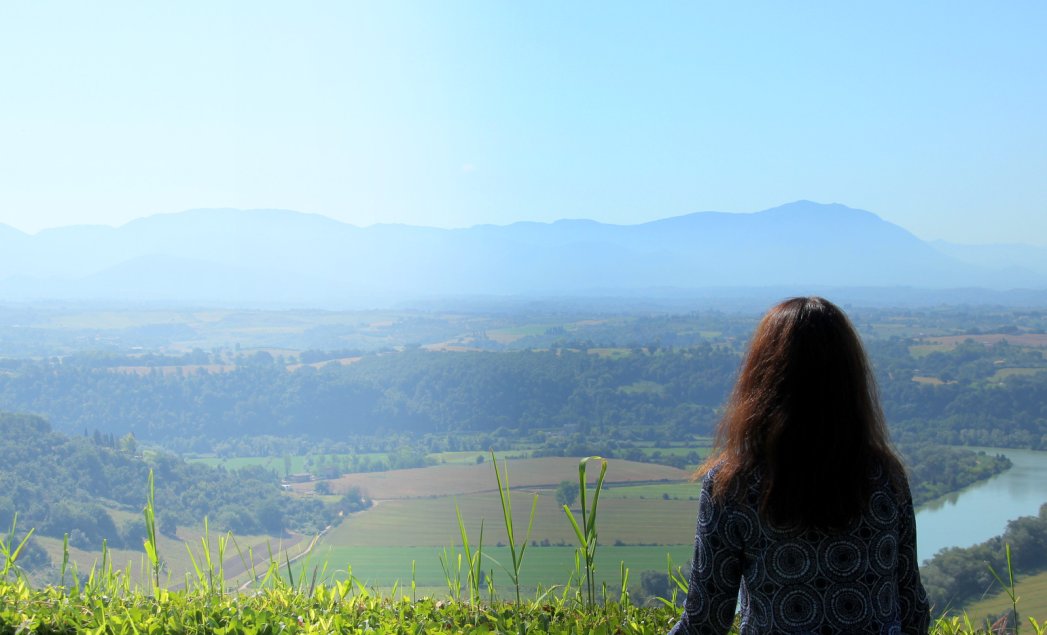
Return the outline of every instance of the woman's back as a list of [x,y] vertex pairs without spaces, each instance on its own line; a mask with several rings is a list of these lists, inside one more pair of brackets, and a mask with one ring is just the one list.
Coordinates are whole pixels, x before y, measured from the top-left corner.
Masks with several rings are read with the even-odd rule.
[[740,602],[743,633],[927,632],[928,609],[917,566],[914,514],[904,469],[890,445],[869,362],[856,332],[841,309],[820,297],[788,299],[772,308],[757,326],[717,432],[717,449],[697,474],[704,476],[690,589],[684,615],[673,631],[725,633]]
[[879,633],[926,632],[928,620],[927,603],[916,565],[915,532],[911,501],[895,492],[893,481],[880,469],[870,476],[871,497],[864,513],[842,529],[784,527],[762,520],[759,512],[760,478],[754,476],[745,497],[717,501],[711,493],[715,468],[705,477],[700,498],[696,546],[685,613],[673,633],[725,633],[734,619],[736,605],[740,607],[740,633],[835,633],[856,632]]

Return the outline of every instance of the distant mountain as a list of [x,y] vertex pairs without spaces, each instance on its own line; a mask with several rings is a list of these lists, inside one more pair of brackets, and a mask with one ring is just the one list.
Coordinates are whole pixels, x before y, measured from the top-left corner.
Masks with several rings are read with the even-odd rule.
[[992,258],[994,252],[926,242],[869,212],[840,205],[800,201],[752,214],[702,212],[636,225],[611,225],[588,220],[563,220],[552,223],[521,222],[503,226],[487,225],[451,230],[401,225],[352,226],[321,216],[282,210],[203,209],[143,218],[120,227],[78,226],[47,230],[31,236],[0,224],[0,299],[77,299],[241,303],[271,305],[370,306],[445,296],[525,296],[685,294],[699,290],[739,288],[927,288],[1044,289],[1047,285],[1047,257],[1031,257],[1030,266],[1018,268],[1019,259]]

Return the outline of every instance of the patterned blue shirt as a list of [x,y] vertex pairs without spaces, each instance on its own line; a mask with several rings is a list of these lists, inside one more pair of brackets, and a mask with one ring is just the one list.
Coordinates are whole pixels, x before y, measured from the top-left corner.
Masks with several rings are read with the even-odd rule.
[[842,531],[778,527],[762,521],[758,512],[759,479],[754,480],[744,501],[712,498],[712,470],[704,479],[699,500],[697,529],[690,584],[682,616],[670,634],[727,633],[734,620],[736,607],[740,609],[740,633],[744,635],[762,633],[928,633],[929,609],[917,566],[915,516],[908,488],[899,497],[884,473],[873,475],[875,483],[866,513]]

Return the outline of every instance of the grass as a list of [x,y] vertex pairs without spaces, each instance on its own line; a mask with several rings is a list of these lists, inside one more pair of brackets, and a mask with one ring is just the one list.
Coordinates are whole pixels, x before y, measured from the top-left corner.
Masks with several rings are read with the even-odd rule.
[[[1040,621],[1047,621],[1047,571],[1034,575],[1017,577],[1016,583],[1019,597],[1018,612],[1023,622],[1030,616]],[[980,620],[987,615],[998,615],[1011,609],[1011,601],[1003,589],[997,586],[993,594],[981,600],[969,604],[963,607],[972,620]]]
[[[508,542],[505,532],[494,523],[501,518],[500,500],[496,491],[466,496],[381,501],[370,510],[352,515],[327,533],[321,541],[324,546],[390,546],[407,545],[440,547],[457,542],[459,532],[454,510],[455,500],[459,505],[470,535],[478,533],[481,519],[487,519],[485,542],[492,545]],[[689,544],[693,539],[696,503],[689,500],[663,500],[659,497],[646,500],[618,498],[608,495],[601,502],[600,535],[602,544],[614,544],[617,540],[627,544]],[[554,544],[572,545],[576,537],[550,489],[539,494],[532,539],[540,543],[545,539]],[[513,502],[514,513],[522,517],[528,514],[531,503],[529,498],[522,496]]]
[[1008,377],[1015,376],[1023,376],[1034,375],[1043,372],[1047,372],[1047,368],[1043,367],[1013,367],[1009,368],[999,368],[988,381],[998,382]]
[[[185,544],[191,545],[196,549],[204,535],[202,529],[189,529],[181,527],[176,537],[157,535],[158,552],[165,564],[160,578],[175,584],[184,582],[185,575],[194,571]],[[256,560],[267,560],[269,551],[280,558],[294,558],[310,543],[306,537],[297,535],[287,538],[261,535],[236,536],[236,541],[246,557],[250,549],[255,555]],[[147,582],[149,572],[145,554],[141,549],[108,549],[108,557],[115,568],[128,571],[135,582]],[[85,574],[101,561],[101,552],[97,550],[84,550],[69,546],[68,551],[70,566]],[[46,551],[53,562],[60,563],[63,558],[63,539],[39,535],[34,535],[34,541]],[[234,548],[226,556],[225,570],[230,581],[237,579],[244,570]],[[216,538],[216,532],[211,531],[212,538]]]
[[[470,591],[467,601],[418,598],[417,591],[443,579],[454,598],[461,598],[461,559],[456,548],[444,552],[444,568],[435,574],[425,548],[368,547],[321,550],[292,565],[286,556],[284,569],[274,553],[263,562],[261,580],[249,594],[230,594],[222,580],[224,565],[213,558],[213,543],[222,554],[224,538],[199,544],[193,575],[186,575],[186,589],[172,589],[169,580],[153,577],[147,590],[112,567],[102,566],[85,582],[34,589],[16,566],[15,527],[0,542],[5,564],[0,575],[0,632],[195,633],[252,633],[406,632],[455,633],[625,633],[637,635],[666,632],[681,611],[669,601],[652,608],[633,606],[625,590],[629,571],[660,570],[667,551],[681,564],[690,554],[690,547],[602,547],[583,571],[579,565],[579,549],[572,547],[533,547],[525,564],[522,549],[528,541],[513,541],[513,510],[509,504],[509,475],[499,477],[497,487],[510,547],[486,547],[490,569],[479,556],[474,561],[492,575],[482,584],[490,599],[483,600],[478,588]],[[595,521],[602,471],[589,506],[582,495],[582,547],[597,534]],[[941,618],[932,625],[931,635],[984,632],[961,620]],[[385,595],[363,583],[373,573],[376,579],[394,576],[400,580]],[[154,563],[166,555],[153,531],[146,543]],[[152,517],[152,474],[145,512],[147,527]],[[601,590],[582,595],[583,575]],[[508,581],[515,585],[515,604],[504,601]],[[541,582],[561,580],[564,586],[541,592]],[[467,536],[461,514],[455,514],[463,544]],[[337,560],[345,560],[344,576],[327,563]],[[521,590],[533,585],[535,596],[524,601]],[[1028,626],[1042,634],[1047,628],[1034,619]],[[587,482],[584,461],[579,469],[582,486]],[[1008,565],[1008,579],[1012,588],[1008,602],[1014,602],[1013,582]],[[686,592],[686,580],[678,579],[679,590]],[[1036,610],[1023,602],[1022,611]],[[655,520],[638,515],[651,526]],[[509,558],[513,569],[502,566]],[[63,572],[68,554],[63,552]]]
[[603,495],[605,500],[618,499],[642,499],[663,500],[666,494],[671,500],[685,500],[696,501],[700,489],[699,484],[688,482],[657,484],[616,486],[606,488]]
[[[482,464],[490,459],[482,451],[449,451],[428,454],[428,456],[440,464],[473,465],[477,464],[477,458],[478,456],[483,458]],[[527,458],[529,455],[529,450],[521,450],[503,452],[501,456],[507,459],[514,459]]]
[[[275,471],[280,475],[284,476],[285,468],[284,459],[280,456],[260,456],[258,457],[207,457],[187,458],[187,462],[193,462],[202,463],[211,467],[223,466],[228,470],[236,470],[256,466]],[[305,472],[305,456],[291,456],[291,473]]]
[[[327,545],[317,547],[313,555],[294,568],[296,578],[302,575],[310,576],[314,567],[322,568],[327,562],[327,580],[344,580],[351,565],[352,575],[369,585],[389,590],[398,580],[401,586],[411,580],[412,562],[416,565],[416,581],[419,587],[446,589],[444,576],[438,557],[448,544],[458,544],[458,540],[440,546],[384,547],[339,547]],[[693,545],[653,546],[619,546],[601,544],[596,556],[595,574],[598,587],[603,583],[613,586],[620,582],[620,563],[624,562],[631,572],[630,577],[639,580],[639,572],[646,570],[665,571],[667,553],[675,564],[684,565],[693,557]],[[521,572],[521,585],[533,591],[538,585],[565,584],[574,571],[575,545],[545,547],[529,546]],[[488,537],[488,528],[493,528],[495,519],[485,526],[483,569],[488,575],[493,569],[496,589],[509,590],[510,582],[504,571],[491,560],[509,564],[509,547],[495,547]],[[465,574],[465,565],[463,561],[463,578]]]
[[936,352],[947,352],[955,348],[955,345],[937,344],[918,344],[909,347],[909,352],[912,357],[917,358],[921,358]]

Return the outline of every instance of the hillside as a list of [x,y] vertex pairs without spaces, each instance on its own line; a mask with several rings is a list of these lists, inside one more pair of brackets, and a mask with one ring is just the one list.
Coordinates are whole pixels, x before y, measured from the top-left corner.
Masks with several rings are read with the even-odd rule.
[[61,538],[68,533],[71,547],[97,552],[105,539],[110,547],[140,549],[146,529],[140,512],[145,504],[149,470],[155,471],[159,531],[172,537],[178,525],[200,525],[206,516],[217,530],[232,530],[240,534],[267,534],[279,537],[289,530],[315,533],[331,522],[339,512],[355,509],[360,497],[326,506],[318,500],[285,495],[275,474],[258,468],[229,471],[186,462],[169,455],[151,453],[144,457],[139,454],[132,434],[117,439],[111,434],[96,433],[82,437],[69,437],[52,431],[47,421],[37,416],[0,413],[0,455],[5,456],[0,468],[0,527],[10,528],[16,513],[21,530],[35,529],[37,537]]

